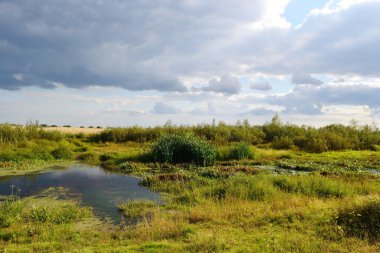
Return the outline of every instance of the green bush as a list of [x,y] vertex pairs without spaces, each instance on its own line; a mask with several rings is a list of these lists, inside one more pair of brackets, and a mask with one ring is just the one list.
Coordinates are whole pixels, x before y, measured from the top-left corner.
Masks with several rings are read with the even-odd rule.
[[248,159],[253,158],[253,153],[250,148],[250,147],[247,143],[243,142],[241,142],[232,146],[229,152],[229,158],[232,159],[237,160]]
[[272,145],[273,148],[276,149],[289,149],[293,147],[294,145],[292,139],[288,137],[280,137],[282,138],[277,138],[273,140]]
[[380,151],[380,146],[378,145],[371,145],[369,149],[372,151]]
[[96,153],[90,152],[85,152],[87,153],[83,153],[79,155],[78,156],[77,158],[82,161],[90,164],[99,164],[100,162],[99,157]]
[[29,158],[44,160],[52,160],[53,158],[54,157],[50,154],[47,149],[39,145],[34,147],[33,146],[31,153],[31,157]]
[[356,236],[360,238],[366,238],[372,241],[379,240],[380,238],[380,200],[373,200],[366,203],[352,207],[340,209],[336,219],[337,224],[343,228],[347,235],[352,236]]
[[73,157],[73,153],[70,149],[70,148],[64,145],[60,145],[59,147],[53,150],[51,154],[52,154],[55,159],[72,159]]
[[321,153],[329,150],[328,149],[327,143],[325,139],[320,137],[316,137],[314,138],[310,138],[306,144],[306,145],[305,149],[309,152],[317,153]]
[[153,145],[151,153],[154,160],[159,162],[176,163],[192,163],[203,166],[209,166],[214,164],[216,159],[216,153],[215,149],[202,140],[191,135],[169,135],[162,137]]

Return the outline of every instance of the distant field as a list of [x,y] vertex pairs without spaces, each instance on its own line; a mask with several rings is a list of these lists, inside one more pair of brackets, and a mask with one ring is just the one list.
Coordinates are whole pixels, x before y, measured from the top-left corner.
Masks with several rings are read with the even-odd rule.
[[82,133],[89,134],[93,134],[101,132],[104,128],[99,129],[97,128],[88,128],[70,127],[44,127],[43,129],[48,131],[52,131],[54,130],[59,131],[63,133],[69,133],[73,134]]

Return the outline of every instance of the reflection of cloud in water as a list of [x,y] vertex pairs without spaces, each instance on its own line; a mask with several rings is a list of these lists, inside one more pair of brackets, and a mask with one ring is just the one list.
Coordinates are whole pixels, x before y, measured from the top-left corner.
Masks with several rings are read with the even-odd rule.
[[149,199],[161,203],[160,196],[158,193],[152,192],[145,188],[140,186],[138,178],[112,172],[106,171],[100,167],[93,167],[80,164],[70,165],[66,170],[57,170],[44,173],[11,177],[0,182],[0,195],[5,194],[9,194],[10,185],[15,185],[22,189],[22,197],[40,194],[43,197],[48,189],[66,189],[69,197],[76,198],[80,195],[83,204],[92,207],[95,213],[103,218],[107,216],[112,218],[116,222],[120,222],[120,214],[117,209],[116,204],[133,199]]

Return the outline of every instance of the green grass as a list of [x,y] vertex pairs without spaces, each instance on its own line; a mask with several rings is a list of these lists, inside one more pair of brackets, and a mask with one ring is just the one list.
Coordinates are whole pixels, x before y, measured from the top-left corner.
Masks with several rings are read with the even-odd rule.
[[118,208],[120,212],[122,212],[127,219],[134,218],[145,217],[152,213],[155,208],[157,208],[157,204],[155,202],[147,200],[141,200],[143,199],[139,200],[134,200],[119,204],[118,203]]
[[[97,217],[86,207],[62,197],[43,194],[23,199],[2,198],[0,205],[0,251],[13,252],[299,252],[378,252],[380,245],[378,234],[380,187],[379,176],[368,173],[364,169],[380,170],[380,153],[376,151],[338,151],[315,154],[296,150],[278,150],[248,146],[254,154],[253,159],[233,160],[223,159],[229,156],[231,145],[218,145],[219,159],[214,166],[202,167],[192,164],[177,164],[160,163],[144,160],[151,147],[151,143],[105,143],[90,143],[84,136],[72,137],[61,140],[40,139],[24,140],[0,147],[0,175],[24,174],[43,169],[50,164],[73,162],[74,158],[87,163],[100,164],[117,171],[142,176],[141,184],[155,191],[160,191],[164,204],[160,205],[144,200],[121,203],[117,206],[125,216],[137,218],[138,223],[113,226]],[[293,169],[304,173],[294,175],[276,174],[257,168],[258,165],[280,165],[284,170]],[[70,159],[61,159],[51,153],[63,146],[71,153]]]
[[368,200],[363,203],[359,204],[354,204],[354,206],[348,207],[340,208],[338,213],[336,217],[336,221],[339,227],[349,236],[354,236],[370,240],[372,242],[380,240],[380,201],[377,199],[373,200]]
[[82,218],[89,217],[91,213],[91,209],[82,207],[78,207],[77,205],[73,204],[64,204],[66,205],[54,206],[47,206],[33,207],[30,213],[29,218],[30,220],[41,223],[45,223],[62,224],[71,223],[81,219]]

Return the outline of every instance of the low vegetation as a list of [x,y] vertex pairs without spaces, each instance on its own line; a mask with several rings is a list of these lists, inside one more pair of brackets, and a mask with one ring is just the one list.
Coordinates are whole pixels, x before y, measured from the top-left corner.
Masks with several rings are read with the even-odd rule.
[[285,124],[275,116],[272,121],[260,126],[254,126],[245,121],[235,125],[217,124],[193,126],[175,126],[168,124],[162,127],[148,128],[137,127],[106,129],[96,134],[50,132],[34,124],[23,126],[0,125],[0,175],[22,174],[40,170],[51,164],[71,162],[77,160],[141,177],[141,185],[161,193],[162,205],[142,199],[114,204],[123,215],[124,219],[120,225],[110,224],[96,216],[91,209],[79,203],[59,197],[30,197],[20,199],[15,188],[11,196],[0,196],[0,251],[13,252],[258,252],[378,252],[380,248],[380,180],[379,129],[371,126],[358,126],[354,121],[350,126],[334,125],[318,128]]
[[352,207],[345,207],[340,209],[336,218],[337,223],[343,230],[348,236],[356,236],[364,239],[368,239],[372,242],[380,240],[380,202],[377,198],[377,200],[369,200],[361,204],[357,204]]
[[214,164],[216,159],[216,150],[204,141],[200,139],[190,135],[169,135],[162,137],[153,145],[152,150],[152,155],[154,160],[158,162],[175,163],[175,164],[184,163],[193,163],[197,165],[204,166],[209,166]]

